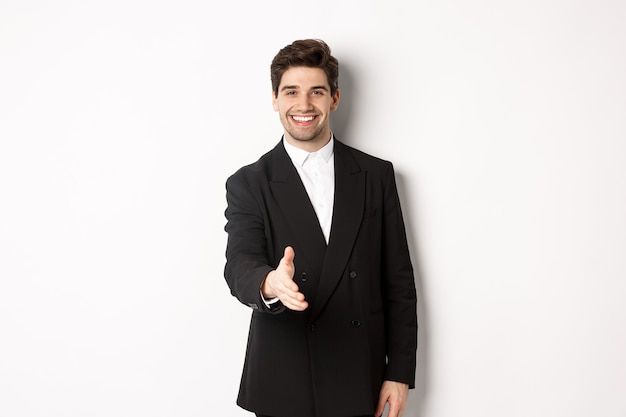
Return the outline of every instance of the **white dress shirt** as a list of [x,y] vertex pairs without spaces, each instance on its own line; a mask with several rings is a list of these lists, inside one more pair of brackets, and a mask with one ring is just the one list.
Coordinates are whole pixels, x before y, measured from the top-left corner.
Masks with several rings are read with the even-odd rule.
[[329,143],[319,150],[312,153],[307,152],[290,144],[283,137],[283,143],[286,150],[301,179],[318,219],[321,228],[327,244],[330,237],[332,217],[334,202],[334,189],[335,185],[334,176],[334,140],[332,134]]

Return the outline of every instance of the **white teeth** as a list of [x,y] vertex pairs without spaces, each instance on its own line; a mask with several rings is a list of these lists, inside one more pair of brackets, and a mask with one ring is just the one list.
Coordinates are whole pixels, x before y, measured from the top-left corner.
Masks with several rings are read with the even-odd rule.
[[293,119],[299,122],[305,122],[313,120],[315,118],[312,116],[307,117],[299,116],[293,116]]

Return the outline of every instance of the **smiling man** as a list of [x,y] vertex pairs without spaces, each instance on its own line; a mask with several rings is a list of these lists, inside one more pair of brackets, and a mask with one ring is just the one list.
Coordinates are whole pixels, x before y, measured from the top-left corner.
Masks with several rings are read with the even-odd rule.
[[277,91],[273,92],[273,109],[278,112],[285,131],[285,138],[287,142],[308,152],[316,152],[329,142],[331,133],[329,124],[330,113],[337,108],[340,94],[338,88],[332,88],[328,83],[326,73],[320,68],[300,66],[296,67],[290,67],[284,71]]
[[339,106],[338,63],[323,40],[298,40],[280,50],[271,63],[272,104],[284,128],[283,136],[278,144],[256,162],[238,170],[226,182],[228,244],[226,252],[225,277],[233,295],[253,310],[245,360],[237,404],[259,416],[284,417],[341,417],[380,416],[388,404],[390,417],[400,417],[405,409],[409,388],[414,388],[417,341],[416,293],[413,273],[392,164],[347,146],[334,137],[330,127],[330,115]]

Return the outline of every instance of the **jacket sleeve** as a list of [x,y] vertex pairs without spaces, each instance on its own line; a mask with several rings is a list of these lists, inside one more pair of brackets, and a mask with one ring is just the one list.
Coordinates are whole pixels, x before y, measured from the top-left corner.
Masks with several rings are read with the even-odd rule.
[[387,363],[385,379],[395,381],[407,383],[410,388],[414,388],[415,380],[417,340],[417,302],[414,275],[410,257],[393,167],[390,162],[386,174],[384,194],[384,206],[382,254],[382,288],[384,304],[387,345]]
[[240,170],[226,181],[226,194],[227,206],[225,213],[227,221],[225,230],[228,234],[224,275],[232,295],[244,304],[255,310],[271,313],[278,313],[284,310],[284,305],[279,301],[268,306],[261,297],[260,287],[267,274],[275,268],[269,265],[265,232],[266,226],[266,217],[261,209],[259,192],[255,195],[244,172]]

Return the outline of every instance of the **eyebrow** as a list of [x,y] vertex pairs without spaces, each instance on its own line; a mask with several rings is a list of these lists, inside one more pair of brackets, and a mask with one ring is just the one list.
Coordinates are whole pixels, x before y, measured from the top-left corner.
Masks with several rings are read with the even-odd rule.
[[[284,85],[280,90],[280,91],[296,89],[294,90],[297,90],[301,88],[297,85]],[[311,87],[311,90],[321,90],[328,91],[328,89],[327,87],[323,85],[318,85],[320,86],[315,86]]]

